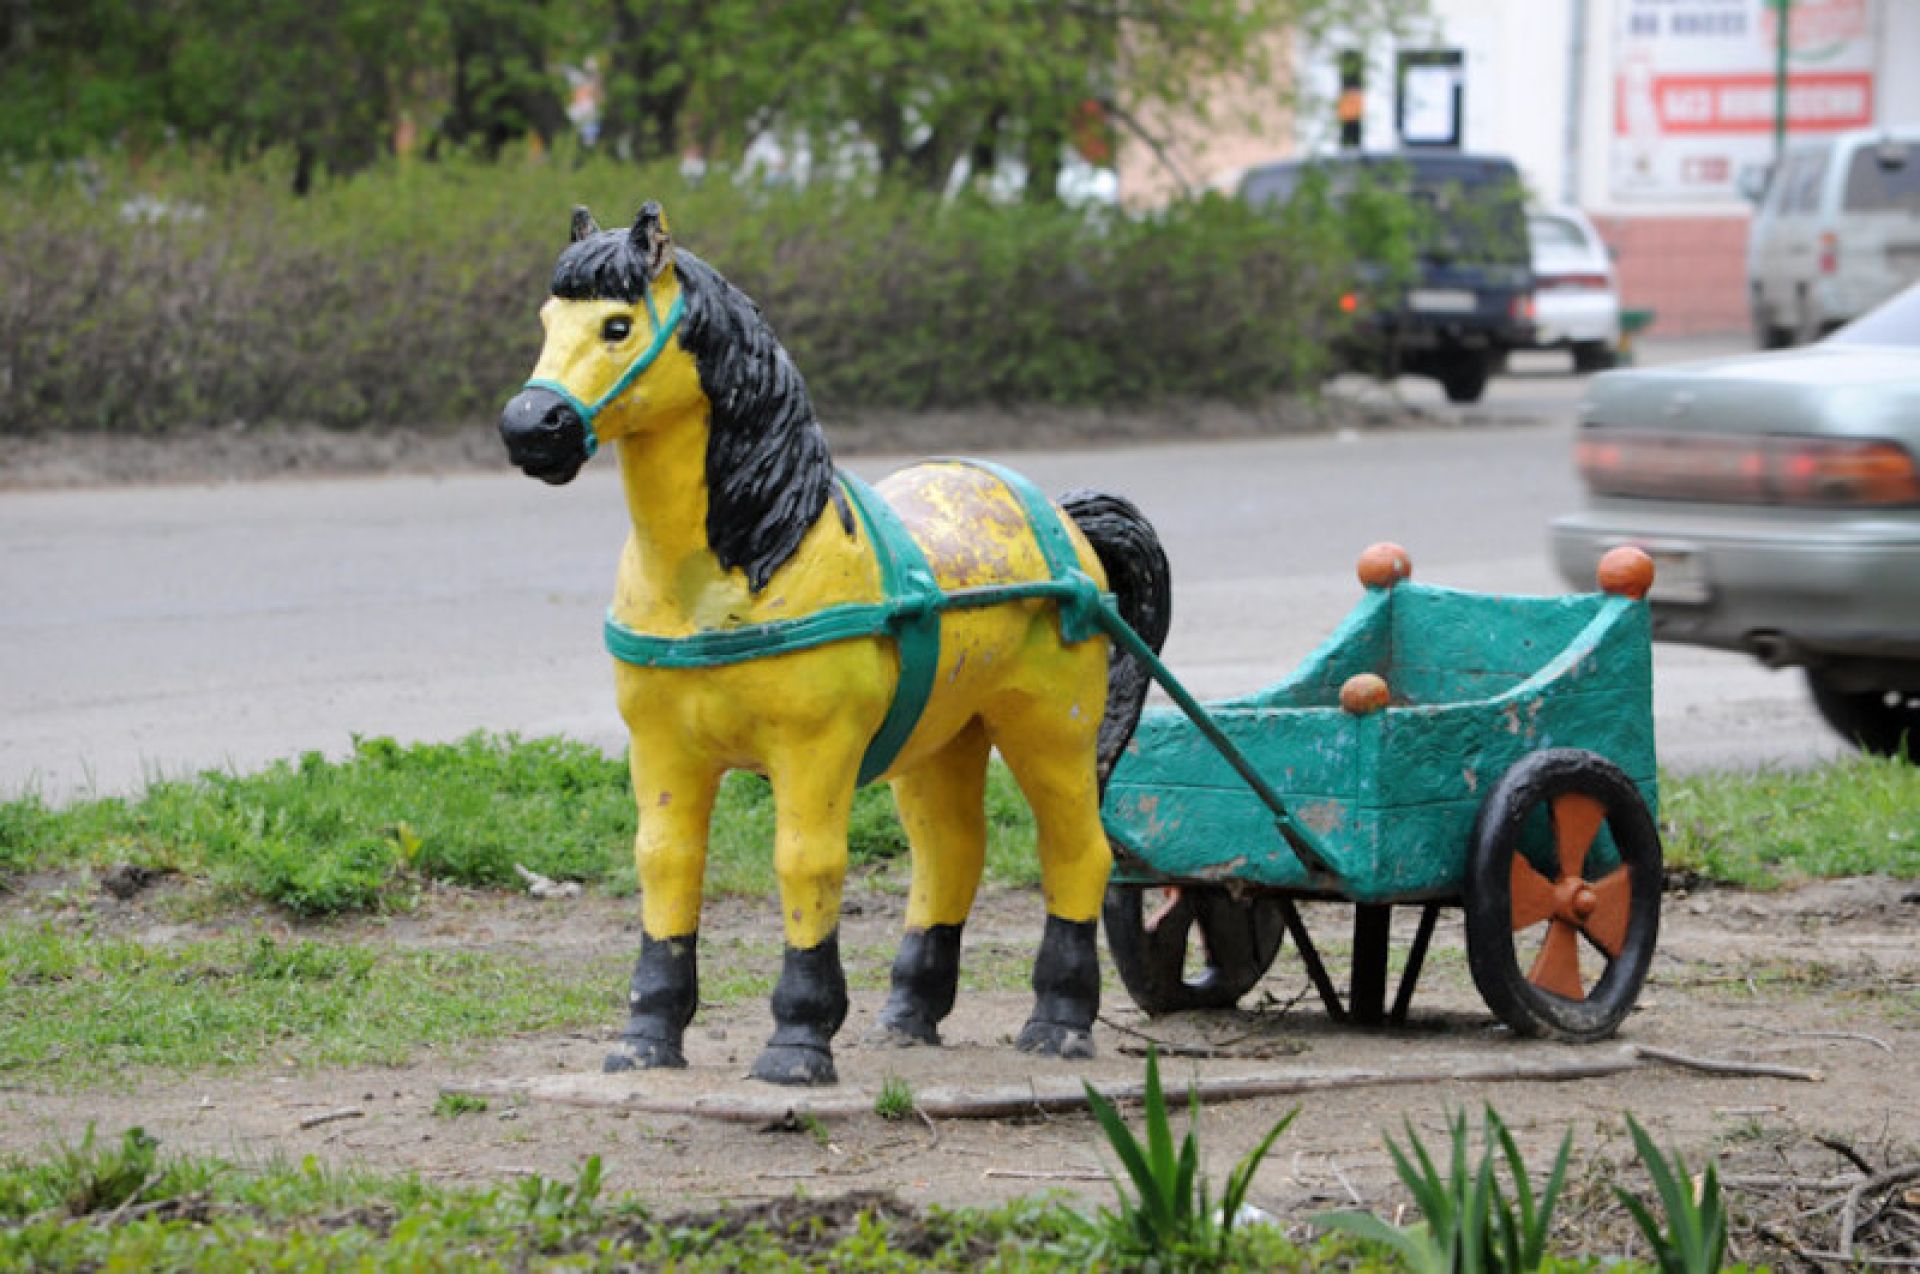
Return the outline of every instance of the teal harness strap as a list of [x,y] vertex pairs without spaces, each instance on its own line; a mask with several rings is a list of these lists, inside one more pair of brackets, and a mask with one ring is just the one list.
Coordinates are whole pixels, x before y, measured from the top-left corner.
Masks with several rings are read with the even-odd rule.
[[840,641],[881,636],[893,636],[898,646],[899,674],[890,708],[863,756],[858,778],[862,786],[886,772],[912,734],[932,692],[940,657],[941,614],[1034,599],[1058,603],[1063,640],[1076,644],[1101,631],[1101,613],[1112,603],[1081,568],[1071,540],[1047,497],[1022,476],[995,464],[964,460],[1000,479],[1021,503],[1053,579],[942,591],[923,553],[891,507],[868,485],[845,471],[838,476],[873,547],[885,597],[882,602],[837,604],[803,617],[674,637],[643,634],[623,625],[609,610],[604,625],[605,646],[614,659],[637,666],[686,669],[708,668],[801,651]]
[[922,551],[891,508],[867,483],[844,471],[839,476],[873,544],[890,610],[890,626],[897,643],[899,668],[894,695],[887,714],[863,756],[857,783],[864,785],[886,771],[912,733],[931,694],[940,656],[940,617],[945,597]]

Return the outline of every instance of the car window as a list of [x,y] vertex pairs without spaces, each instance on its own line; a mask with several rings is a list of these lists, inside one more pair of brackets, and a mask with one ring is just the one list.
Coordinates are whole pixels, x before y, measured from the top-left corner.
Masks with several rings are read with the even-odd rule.
[[1920,142],[1862,145],[1854,154],[1848,169],[1843,206],[1848,212],[1905,212],[1920,216]]
[[1796,215],[1813,213],[1818,210],[1822,183],[1827,169],[1827,153],[1822,151],[1803,154],[1794,173],[1783,211]]
[[1568,218],[1549,216],[1532,216],[1528,221],[1529,235],[1534,253],[1555,249],[1585,251],[1590,246],[1579,225]]
[[1832,344],[1890,346],[1920,349],[1920,284],[1915,284],[1855,321],[1841,328],[1827,339]]

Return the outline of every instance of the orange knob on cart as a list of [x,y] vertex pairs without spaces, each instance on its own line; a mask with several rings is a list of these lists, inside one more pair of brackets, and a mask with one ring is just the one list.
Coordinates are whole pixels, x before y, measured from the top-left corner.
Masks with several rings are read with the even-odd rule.
[[1357,572],[1360,582],[1369,589],[1389,588],[1412,575],[1412,567],[1410,557],[1404,548],[1392,542],[1381,542],[1368,547],[1358,559]]
[[1382,677],[1372,673],[1359,673],[1346,680],[1340,689],[1340,702],[1343,709],[1352,715],[1361,716],[1369,715],[1388,706],[1391,698],[1389,686]]
[[1611,550],[1602,557],[1597,567],[1597,580],[1601,589],[1610,594],[1626,596],[1635,600],[1645,599],[1655,579],[1655,566],[1650,556],[1641,549],[1631,546],[1622,546]]

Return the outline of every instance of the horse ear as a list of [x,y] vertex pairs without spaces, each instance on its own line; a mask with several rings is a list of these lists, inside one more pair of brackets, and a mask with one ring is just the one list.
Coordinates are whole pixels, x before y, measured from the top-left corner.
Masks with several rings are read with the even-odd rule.
[[571,242],[578,242],[598,232],[600,228],[587,207],[583,205],[574,207],[571,217],[570,230]]
[[649,200],[640,208],[631,232],[631,242],[644,260],[649,278],[657,277],[668,263],[672,246],[672,239],[662,207],[658,202]]

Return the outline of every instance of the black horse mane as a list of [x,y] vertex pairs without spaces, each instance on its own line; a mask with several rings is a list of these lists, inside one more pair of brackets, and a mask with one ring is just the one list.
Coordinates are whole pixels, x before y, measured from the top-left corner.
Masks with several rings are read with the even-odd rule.
[[[709,495],[706,535],[723,568],[743,570],[754,593],[761,590],[775,571],[792,556],[831,494],[850,533],[852,518],[835,485],[832,458],[802,377],[754,302],[693,253],[675,247],[675,271],[686,303],[678,340],[696,362],[701,386],[712,407],[705,464]],[[568,246],[556,264],[550,290],[561,299],[641,301],[650,282],[646,259],[627,229],[596,232]]]

